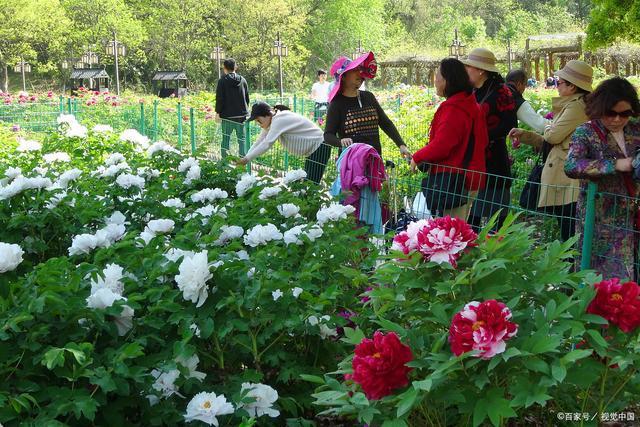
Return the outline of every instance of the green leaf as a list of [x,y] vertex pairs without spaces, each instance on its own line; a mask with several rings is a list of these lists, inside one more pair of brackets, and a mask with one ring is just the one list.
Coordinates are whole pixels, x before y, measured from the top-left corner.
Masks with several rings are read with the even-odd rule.
[[371,405],[369,401],[366,397],[364,393],[358,392],[357,391],[350,399],[350,400],[353,404],[357,406],[364,407]]
[[523,363],[527,369],[538,372],[545,373],[545,374],[549,373],[549,368],[548,364],[541,359],[536,357],[530,357],[525,359]]
[[408,427],[407,423],[403,420],[395,419],[397,420],[386,420],[382,425],[382,427]]
[[426,380],[415,381],[414,380],[412,384],[414,388],[428,392],[431,390],[433,383],[434,382],[430,379],[424,379]]
[[313,383],[320,384],[324,385],[325,383],[324,379],[321,377],[313,375],[304,374],[300,374],[300,378],[305,381]]
[[418,390],[412,387],[397,397],[401,399],[397,406],[397,417],[400,418],[402,417],[412,409],[418,395]]
[[345,327],[344,330],[345,338],[342,339],[342,341],[355,345],[359,345],[364,338],[365,338],[365,334],[362,330],[358,328],[354,329],[353,328]]
[[562,363],[572,363],[578,360],[588,357],[593,353],[593,349],[577,349],[579,350],[574,350],[570,352],[561,358]]
[[596,344],[604,348],[608,347],[608,343],[606,341],[598,331],[589,329],[585,332],[594,340]]
[[387,329],[385,330],[396,332],[400,338],[403,338],[406,334],[406,333],[405,329],[401,326],[395,323],[385,319],[381,318],[380,319],[375,321],[375,323],[379,324],[382,328]]
[[65,362],[64,353],[64,348],[55,348],[46,352],[42,361],[41,360],[41,364],[46,366],[48,370],[52,370],[58,366],[63,366]]
[[553,364],[551,368],[553,378],[557,380],[560,384],[563,381],[566,376],[567,372],[566,367],[559,363],[555,364]]

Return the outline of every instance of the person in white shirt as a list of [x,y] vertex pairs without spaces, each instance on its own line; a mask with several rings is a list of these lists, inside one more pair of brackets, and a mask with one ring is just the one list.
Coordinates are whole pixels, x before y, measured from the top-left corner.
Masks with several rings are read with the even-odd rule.
[[537,133],[541,134],[544,133],[545,127],[550,122],[536,112],[528,101],[524,99],[523,94],[527,86],[527,77],[525,72],[520,69],[513,69],[506,75],[506,83],[512,91],[516,104],[518,120],[524,123]]
[[246,155],[236,162],[241,165],[245,165],[271,149],[277,140],[292,154],[306,157],[304,169],[307,173],[307,178],[319,185],[330,156],[332,147],[324,143],[324,132],[320,127],[307,118],[291,111],[286,106],[278,105],[272,107],[264,102],[257,102],[252,107],[249,121],[255,120],[263,130]]
[[318,81],[313,84],[311,92],[311,98],[315,101],[314,120],[317,121],[325,115],[328,105],[328,98],[330,91],[330,83],[326,81],[327,75],[325,70],[321,69],[317,71],[317,77]]

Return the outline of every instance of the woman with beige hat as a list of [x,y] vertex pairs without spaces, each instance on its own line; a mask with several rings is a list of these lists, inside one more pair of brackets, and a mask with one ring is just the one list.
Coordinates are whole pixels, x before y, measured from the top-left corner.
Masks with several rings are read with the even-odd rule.
[[585,112],[585,96],[592,91],[592,82],[593,70],[586,62],[578,60],[571,60],[560,70],[556,74],[558,78],[558,96],[552,100],[554,116],[553,121],[545,127],[544,135],[540,135],[534,132],[520,129],[512,129],[509,134],[511,138],[535,147],[541,151],[547,142],[550,147],[542,172],[538,204],[539,209],[557,217],[561,233],[561,237],[564,242],[575,234],[576,203],[579,195],[579,180],[568,178],[565,173],[564,168],[572,136],[577,127],[586,122],[588,118]]
[[503,210],[496,226],[500,227],[506,216],[506,211],[510,203],[511,169],[506,142],[506,138],[509,130],[517,126],[517,112],[516,105],[512,92],[505,83],[496,66],[496,56],[486,48],[476,48],[471,51],[467,59],[461,60],[465,65],[470,81],[474,87],[475,96],[486,118],[489,139],[489,143],[486,159],[486,170],[488,174],[485,189],[479,192],[470,215],[470,222],[476,229],[480,227],[483,217],[490,217],[501,209]]

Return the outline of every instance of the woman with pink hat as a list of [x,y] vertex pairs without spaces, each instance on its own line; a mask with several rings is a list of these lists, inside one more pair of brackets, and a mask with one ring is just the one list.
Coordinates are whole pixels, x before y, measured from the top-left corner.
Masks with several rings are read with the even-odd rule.
[[398,147],[402,156],[408,159],[412,157],[397,129],[381,107],[375,97],[371,92],[359,90],[364,80],[374,78],[377,70],[377,65],[373,53],[370,52],[352,61],[344,56],[335,61],[330,70],[331,75],[335,79],[335,83],[329,94],[329,107],[327,112],[324,136],[325,143],[340,147],[346,147],[354,143],[365,143],[375,148],[378,153],[382,155],[379,131],[380,127]]

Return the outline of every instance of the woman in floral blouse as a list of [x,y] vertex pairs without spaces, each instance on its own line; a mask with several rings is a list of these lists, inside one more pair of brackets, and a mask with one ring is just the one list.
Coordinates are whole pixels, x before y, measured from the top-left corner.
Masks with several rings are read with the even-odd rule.
[[507,135],[512,128],[517,127],[517,111],[515,101],[512,93],[497,70],[495,55],[489,50],[482,48],[476,48],[471,51],[467,59],[461,60],[465,65],[470,81],[475,88],[476,99],[485,115],[488,130],[489,142],[486,159],[486,170],[488,174],[485,189],[479,192],[471,213],[469,223],[473,225],[476,229],[480,227],[482,218],[491,216],[501,209],[498,227],[502,224],[510,204],[511,168],[506,142]]
[[567,176],[580,179],[583,190],[578,200],[577,218],[577,232],[582,233],[584,228],[585,208],[585,189],[589,181],[597,183],[599,195],[595,200],[595,218],[592,253],[590,267],[607,277],[638,280],[638,232],[640,184],[632,179],[632,159],[640,148],[640,124],[637,119],[640,112],[640,104],[635,88],[624,78],[612,78],[601,83],[587,99],[586,111],[591,121],[577,128],[572,138],[565,166]]

